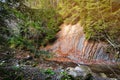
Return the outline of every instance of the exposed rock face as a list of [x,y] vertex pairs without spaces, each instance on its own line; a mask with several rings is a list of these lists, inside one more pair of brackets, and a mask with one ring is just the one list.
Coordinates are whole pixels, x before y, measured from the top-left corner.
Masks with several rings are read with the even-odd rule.
[[85,39],[85,35],[83,31],[83,27],[80,26],[80,24],[76,24],[74,25],[62,25],[61,27],[61,31],[57,34],[58,36],[58,40],[52,45],[47,46],[46,49],[56,53],[56,57],[61,57],[68,58],[74,61],[75,62],[82,64],[83,63],[101,63],[112,62],[116,62],[115,55],[108,53],[107,54],[105,50],[108,45],[104,42],[89,41]]

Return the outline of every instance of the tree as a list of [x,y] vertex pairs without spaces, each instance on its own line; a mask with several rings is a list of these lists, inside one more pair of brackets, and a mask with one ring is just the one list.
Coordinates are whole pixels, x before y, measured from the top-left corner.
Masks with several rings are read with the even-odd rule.
[[90,40],[94,40],[98,41],[102,40],[103,41],[107,41],[112,47],[116,48],[120,47],[118,44],[120,44],[120,41],[118,39],[120,38],[119,34],[120,36],[119,30],[120,32],[120,10],[119,5],[120,7],[120,3],[119,1],[111,0],[71,0],[73,1],[69,0],[60,0],[59,7],[59,12],[62,16],[64,18],[64,22],[70,24],[74,24],[80,22],[80,23],[84,28],[84,32],[86,35],[86,39]]
[[[33,49],[40,47],[38,46],[49,44],[49,42],[53,41],[55,40],[55,36],[59,29],[58,25],[59,26],[62,20],[62,19],[57,12],[57,10],[52,6],[55,6],[48,1],[47,2],[47,6],[46,3],[45,5],[46,1],[39,1],[38,5],[42,6],[39,8],[34,8],[30,6],[29,6],[29,0],[27,5],[25,1],[17,0],[8,0],[5,2],[1,2],[1,5],[5,5],[3,7],[6,13],[7,12],[9,13],[5,15],[2,15],[2,20],[5,22],[6,19],[4,19],[6,15],[10,22],[11,20],[16,22],[17,25],[15,26],[18,30],[18,34],[12,32],[16,31],[11,29],[7,30],[10,32],[14,33],[13,34],[9,34],[9,37],[8,42],[12,48],[13,47],[30,48],[31,46],[35,48]],[[8,26],[8,24],[9,23],[4,23],[7,24],[6,26]],[[10,15],[10,17],[7,16]]]

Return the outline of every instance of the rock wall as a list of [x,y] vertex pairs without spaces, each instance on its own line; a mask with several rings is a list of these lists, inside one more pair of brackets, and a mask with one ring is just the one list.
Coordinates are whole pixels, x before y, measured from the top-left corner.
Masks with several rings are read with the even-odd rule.
[[104,63],[103,62],[109,61],[112,62],[116,62],[115,55],[105,52],[107,51],[105,50],[108,45],[104,42],[98,41],[100,42],[93,41],[89,41],[85,39],[85,35],[83,31],[83,27],[80,26],[80,24],[70,25],[65,25],[65,24],[61,26],[61,30],[57,35],[58,38],[56,42],[52,45],[48,45],[46,48],[46,49],[55,53],[56,53],[55,57],[61,57],[68,58],[74,61],[81,63],[85,63],[90,62],[95,63],[96,61]]

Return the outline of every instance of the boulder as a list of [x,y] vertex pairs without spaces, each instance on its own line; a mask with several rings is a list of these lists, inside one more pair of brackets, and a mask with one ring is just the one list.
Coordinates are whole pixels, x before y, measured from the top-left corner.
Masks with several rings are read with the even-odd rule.
[[66,70],[68,74],[69,75],[70,75],[75,78],[80,78],[84,80],[89,79],[87,78],[92,78],[92,74],[91,76],[92,72],[91,69],[88,67],[83,65],[79,65],[79,66],[74,67],[76,68],[70,67],[69,66]]

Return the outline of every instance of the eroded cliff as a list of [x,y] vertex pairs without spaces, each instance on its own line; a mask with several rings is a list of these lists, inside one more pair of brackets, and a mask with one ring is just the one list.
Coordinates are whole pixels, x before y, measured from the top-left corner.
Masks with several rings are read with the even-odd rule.
[[119,62],[119,59],[116,59],[116,54],[110,53],[109,54],[106,50],[108,46],[108,45],[106,42],[100,41],[87,40],[85,39],[85,35],[83,31],[83,27],[80,26],[80,24],[70,25],[65,25],[65,24],[61,26],[61,30],[57,35],[58,38],[56,42],[52,45],[49,45],[45,48],[48,50],[55,53],[55,58],[57,59],[54,59],[59,61],[63,58],[64,60],[65,58],[73,61],[74,62],[82,64],[86,63],[87,64],[102,64],[100,63],[104,64],[109,63]]

